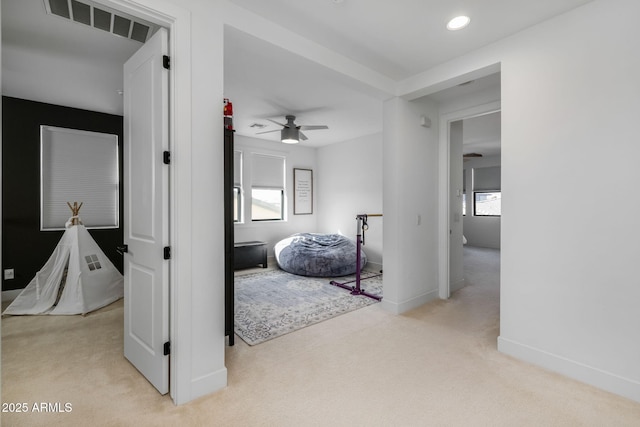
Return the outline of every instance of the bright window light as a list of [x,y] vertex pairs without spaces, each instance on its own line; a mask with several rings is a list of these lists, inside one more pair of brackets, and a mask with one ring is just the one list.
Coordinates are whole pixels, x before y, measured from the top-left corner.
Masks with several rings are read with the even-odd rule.
[[470,18],[466,16],[457,16],[449,21],[447,25],[447,29],[453,31],[461,29],[466,27],[470,22]]

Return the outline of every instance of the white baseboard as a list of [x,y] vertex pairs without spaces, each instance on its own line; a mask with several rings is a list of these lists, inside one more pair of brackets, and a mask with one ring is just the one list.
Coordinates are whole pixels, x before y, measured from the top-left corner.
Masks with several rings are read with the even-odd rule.
[[498,337],[498,350],[506,354],[525,361],[599,388],[622,396],[638,402],[640,402],[640,382],[627,378],[572,360],[520,343],[502,337]]
[[408,311],[423,305],[433,300],[438,299],[438,289],[427,292],[417,297],[406,300],[402,302],[396,302],[390,301],[384,298],[381,302],[383,309],[384,309],[394,314],[401,314]]
[[12,301],[24,290],[22,289],[16,289],[18,290],[14,290],[2,291],[2,302]]

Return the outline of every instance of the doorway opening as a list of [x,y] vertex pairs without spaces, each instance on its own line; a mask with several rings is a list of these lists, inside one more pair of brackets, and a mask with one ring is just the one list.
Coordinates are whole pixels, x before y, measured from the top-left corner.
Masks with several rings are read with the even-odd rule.
[[[436,95],[440,102],[439,144],[440,154],[439,188],[440,198],[439,235],[440,260],[439,297],[446,300],[457,292],[464,292],[466,297],[475,298],[489,309],[486,320],[487,330],[480,328],[486,335],[487,342],[497,343],[500,311],[500,238],[501,208],[501,130],[500,73],[496,72],[448,89],[452,95],[442,94]],[[474,85],[478,86],[478,90],[473,90]]]
[[449,186],[450,190],[449,203],[449,295],[470,284],[467,278],[467,265],[465,261],[471,252],[470,248],[485,248],[500,251],[501,201],[501,111],[492,111],[466,117],[449,122]]
[[[473,189],[473,161],[485,162],[490,158],[499,159],[500,145],[500,73],[498,72],[455,86],[428,96],[438,103],[440,111],[439,124],[439,150],[440,154],[439,187],[439,298],[448,299],[453,291],[463,285],[463,255],[464,239],[469,237],[464,234],[463,226],[466,219],[472,218],[475,204],[470,199],[475,196]],[[465,120],[472,133],[467,135],[467,149],[464,148],[464,130]],[[487,136],[487,130],[497,129],[498,136]],[[452,268],[456,269],[456,274],[452,275]],[[453,134],[453,145],[451,138]]]
[[[57,56],[64,57],[65,50],[61,46],[71,49],[71,45],[63,42],[58,44],[59,51],[46,44],[46,40],[39,41],[35,49],[42,53],[42,59],[48,65],[40,67],[32,67],[29,72],[24,72],[25,76],[35,79],[34,68],[40,68],[49,72],[51,79],[40,79],[48,83],[48,90],[42,98],[37,98],[41,86],[34,84],[35,95],[27,90],[22,97],[26,99],[35,99],[43,103],[72,107],[83,111],[125,116],[121,111],[111,110],[113,103],[108,103],[114,99],[122,104],[122,82],[112,88],[106,96],[104,90],[114,82],[105,70],[106,66],[119,68],[119,74],[122,75],[122,68],[126,60],[133,53],[129,51],[132,46],[137,49],[144,46],[142,40],[127,40],[128,45],[123,51],[125,57],[120,60],[116,52],[119,48],[109,47],[112,39],[114,44],[119,42],[118,38],[106,39],[112,36],[100,29],[94,29],[75,22],[66,22],[58,17],[47,15],[42,9],[43,1],[36,1],[13,2],[8,4],[12,13],[23,13],[27,17],[25,28],[37,28],[46,32],[49,39],[55,39],[54,31],[48,32],[37,23],[36,19],[50,20],[63,32],[69,32],[65,36],[96,44],[89,49],[78,49],[75,57],[67,60],[51,60]],[[95,2],[97,7],[117,11],[121,10],[129,16],[138,16],[146,20],[153,20],[157,27],[172,28],[172,23],[154,15],[149,10],[140,8],[126,1],[117,3],[106,0]],[[107,65],[91,55],[91,51],[103,54],[113,61]],[[73,92],[85,95],[86,104],[73,104]],[[104,99],[104,108],[92,108],[92,105],[97,105],[96,99]],[[122,231],[128,220],[121,212],[120,226]],[[36,55],[29,51],[25,56],[31,61],[37,61]],[[88,68],[102,66],[101,72],[90,72]],[[20,97],[20,92],[13,84],[12,89],[16,97]],[[76,83],[88,83],[89,87],[76,88]],[[164,220],[168,223],[169,211],[163,211]],[[120,178],[120,193],[122,193],[125,181]],[[15,56],[17,49],[14,44],[9,50]],[[120,141],[120,159],[123,155],[123,141]],[[96,42],[98,37],[104,37],[105,43]],[[95,40],[88,31],[95,31],[97,35]],[[135,24],[132,20],[129,28],[134,32]],[[81,126],[90,127],[92,122],[88,121]],[[3,3],[3,18],[6,18],[6,9]],[[55,80],[57,76],[64,76],[65,80]],[[25,9],[21,10],[16,9],[18,4]],[[77,35],[79,30],[86,38]],[[119,15],[121,25],[124,19]],[[29,40],[38,40],[32,36]],[[29,67],[25,67],[21,70],[29,70]],[[12,62],[15,66],[20,61]],[[166,209],[174,209],[168,205]],[[165,374],[169,375],[168,367]],[[167,111],[172,108],[168,105]],[[66,92],[65,96],[60,94]],[[3,27],[3,37],[5,32]]]

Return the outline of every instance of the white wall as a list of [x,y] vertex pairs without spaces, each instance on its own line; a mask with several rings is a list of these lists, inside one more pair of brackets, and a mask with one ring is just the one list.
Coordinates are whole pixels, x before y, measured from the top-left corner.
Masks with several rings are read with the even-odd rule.
[[463,221],[463,226],[464,234],[468,241],[468,246],[484,247],[498,249],[500,248],[501,225],[501,217],[473,216],[473,192],[472,179],[473,169],[477,168],[497,166],[501,166],[501,160],[500,156],[488,156],[481,158],[472,158],[463,163],[466,171],[466,177],[467,211]]
[[[2,72],[3,95],[24,99],[112,114],[123,115],[123,97],[112,88],[123,88],[123,74],[113,75],[111,64],[88,62],[79,55],[62,55],[58,52],[41,49],[35,51],[26,49],[22,46],[13,45],[4,41],[2,51],[4,65]],[[41,67],[44,60],[47,66]],[[81,92],[84,96],[78,97]]]
[[463,169],[463,120],[458,120],[450,123],[449,136],[449,144],[450,148],[449,165],[450,182],[449,187],[449,236],[450,240],[449,245],[449,290],[451,294],[464,286],[463,243],[463,214],[462,209]]
[[[640,291],[636,266],[640,233],[632,212],[634,187],[640,178],[636,160],[640,155],[640,146],[637,142],[637,118],[640,113],[640,52],[638,48],[640,29],[634,22],[640,11],[640,2],[622,1],[598,1],[531,31],[522,39],[521,48],[511,53],[503,64],[503,172],[505,193],[503,227],[503,290],[500,348],[504,351],[571,374],[640,401],[640,342],[637,338],[640,325]],[[532,209],[532,203],[549,208]]]
[[[317,200],[318,222],[318,231],[325,233],[338,233],[355,240],[357,224],[355,218],[359,214],[383,213],[383,205],[382,188],[383,184],[382,167],[382,134],[374,134],[353,140],[318,148]],[[373,217],[368,220],[369,228],[365,233],[365,244],[362,248],[367,255],[368,263],[366,268],[378,270],[382,268],[382,247],[384,218]]]
[[[235,144],[235,149],[243,152],[243,191],[245,195],[245,213],[244,222],[235,225],[234,232],[234,238],[235,242],[259,240],[267,242],[268,256],[273,257],[273,247],[280,240],[292,234],[302,232],[317,232],[317,202],[318,198],[317,183],[319,173],[316,160],[317,154],[315,148],[310,148],[300,144],[293,145],[236,135],[234,140]],[[250,202],[251,158],[252,153],[275,155],[285,157],[286,177],[286,221],[268,221],[252,222],[248,208]],[[293,215],[293,168],[313,169],[314,195],[314,205],[313,214]]]
[[[499,42],[465,55],[405,81],[399,86],[408,98],[423,95],[431,87],[443,81],[500,63],[502,72],[502,179],[503,205],[501,251],[501,317],[499,350],[640,402],[640,342],[638,338],[640,289],[636,267],[640,232],[632,212],[638,208],[632,195],[640,174],[635,164],[640,155],[636,124],[640,111],[640,57],[638,47],[640,29],[634,21],[640,12],[640,3],[635,0],[597,0]],[[542,208],[531,209],[534,202]]]
[[437,297],[438,293],[438,236],[437,232],[438,206],[438,131],[436,126],[425,128],[420,125],[420,116],[425,115],[433,119],[437,116],[436,105],[428,101],[409,102],[401,98],[393,98],[384,103],[383,159],[384,229],[384,297],[382,304],[385,309],[395,313],[401,313]]
[[[171,385],[176,403],[184,403],[225,387],[227,383],[227,372],[225,364],[224,309],[224,229],[223,194],[223,166],[215,167],[215,159],[223,159],[223,120],[211,120],[221,115],[221,104],[211,101],[223,99],[223,46],[221,14],[218,4],[193,0],[145,0],[143,4],[163,10],[179,8],[181,18],[175,29],[175,59],[172,63],[172,74],[180,76],[187,74],[188,78],[173,85],[171,96],[175,101],[175,108],[171,113],[177,123],[172,142],[172,162],[175,208],[171,219],[175,226],[171,234],[178,243],[173,254],[172,307],[174,307],[172,345],[172,358],[178,358]],[[188,205],[188,210],[183,211],[183,205]]]

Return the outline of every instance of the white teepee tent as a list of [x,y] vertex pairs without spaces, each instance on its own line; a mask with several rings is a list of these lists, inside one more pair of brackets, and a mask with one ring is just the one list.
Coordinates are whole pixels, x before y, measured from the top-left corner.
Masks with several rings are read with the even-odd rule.
[[[123,297],[124,293],[124,278],[102,251],[82,223],[73,226],[72,223],[78,222],[75,216],[76,221],[69,221],[65,232],[50,258],[27,286],[7,308],[3,313],[12,315],[41,314],[61,315],[84,314],[105,306]],[[64,278],[66,269],[66,281]]]

